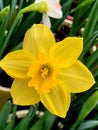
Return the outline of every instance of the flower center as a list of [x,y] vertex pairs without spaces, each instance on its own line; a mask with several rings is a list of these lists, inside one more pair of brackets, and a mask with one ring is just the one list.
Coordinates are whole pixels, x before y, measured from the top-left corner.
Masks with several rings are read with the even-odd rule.
[[50,74],[52,69],[51,68],[48,64],[44,64],[46,65],[42,65],[40,69],[40,75],[42,79],[46,79]]
[[58,70],[55,65],[53,61],[53,60],[48,57],[47,58],[44,54],[40,53],[39,58],[38,60],[33,61],[33,62],[28,71],[27,75],[30,77],[31,77],[29,81],[28,82],[28,86],[30,87],[34,87],[37,91],[39,93],[49,92],[51,89],[51,88],[55,86],[57,82],[56,80],[57,78],[56,79],[58,71]]

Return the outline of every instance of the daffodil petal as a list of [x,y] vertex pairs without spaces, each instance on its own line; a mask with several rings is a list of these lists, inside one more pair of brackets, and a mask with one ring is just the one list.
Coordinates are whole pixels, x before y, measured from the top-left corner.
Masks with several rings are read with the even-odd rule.
[[18,50],[7,54],[0,62],[0,67],[2,67],[2,69],[6,71],[7,74],[15,78],[23,78],[27,77],[27,73],[28,69],[29,68],[31,64],[34,59],[33,55],[30,53],[26,51],[22,50]]
[[50,92],[46,93],[42,93],[40,96],[41,101],[46,108],[52,113],[56,115],[64,118],[65,117],[70,105],[70,94],[68,90],[62,82],[60,82],[56,87],[52,88]]
[[54,62],[56,63],[58,67],[63,68],[67,67],[73,64],[79,56],[81,54],[83,47],[83,40],[82,38],[72,37],[67,37],[69,38],[65,38],[63,41],[59,42],[52,47],[50,51],[50,57],[54,58]]
[[39,96],[35,89],[33,88],[35,87],[28,87],[28,80],[15,79],[12,85],[11,90],[11,95],[14,103],[18,105],[32,105],[38,103],[40,100]]
[[48,5],[48,10],[47,15],[54,18],[61,18],[63,16],[60,4],[59,5],[59,0],[53,0],[55,1],[51,0],[46,0]]
[[50,28],[51,27],[51,23],[49,18],[47,14],[43,13],[42,22],[43,23]]
[[62,12],[60,8],[56,9],[58,8],[51,7],[47,14],[49,16],[57,19],[62,18],[63,15]]
[[49,9],[47,13],[48,16],[52,17],[57,19],[62,18],[63,14],[61,8],[59,4],[53,4],[55,5],[51,4],[49,7]]
[[37,57],[38,57],[38,54],[41,53],[45,53],[47,55],[51,47],[55,42],[55,39],[53,34],[49,29],[48,27],[42,24],[36,24],[34,25],[26,32],[23,43],[23,49],[27,50],[31,52]]
[[68,68],[64,69],[62,69],[58,77],[59,79],[63,80],[66,85],[70,91],[70,92],[75,93],[77,93],[85,91],[91,88],[92,86],[95,82],[95,81],[91,73],[87,68],[87,67],[83,65],[80,61],[77,60],[73,65]]
[[52,5],[53,3],[53,5],[60,2],[60,0],[46,0],[49,5]]

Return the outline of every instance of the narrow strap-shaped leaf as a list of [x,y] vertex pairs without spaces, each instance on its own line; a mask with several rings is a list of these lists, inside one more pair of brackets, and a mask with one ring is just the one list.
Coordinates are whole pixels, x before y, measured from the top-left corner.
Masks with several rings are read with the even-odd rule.
[[84,122],[79,126],[80,127],[76,130],[85,130],[90,129],[94,127],[98,126],[98,120],[88,120]]
[[72,26],[70,31],[70,35],[73,36],[77,35],[77,32],[79,32],[81,28],[82,28],[86,18],[88,17],[88,13],[91,12],[88,10],[91,10],[92,6],[92,4],[91,3],[95,0],[88,0],[82,1],[84,0],[79,0],[78,4],[75,8],[71,10],[71,13],[74,12],[74,17]]
[[22,48],[22,42],[18,43],[18,45],[16,45],[9,50],[9,52],[15,51],[16,50],[20,50],[18,49]]
[[51,130],[51,128],[57,118],[57,117],[53,115],[47,111],[36,123],[32,126],[30,130]]
[[29,112],[19,123],[14,130],[28,130],[28,126],[31,120],[31,118],[32,120],[34,116],[35,116],[37,108],[39,107],[37,106],[31,106]]
[[49,113],[47,118],[46,119],[44,127],[44,130],[51,130],[51,129],[53,125],[57,119],[57,116],[53,115],[54,114]]
[[97,104],[98,102],[98,91],[95,91],[86,102],[83,106],[83,108],[82,108],[78,118],[78,120],[82,120],[85,119],[85,118],[93,109]]
[[85,64],[89,69],[93,63],[94,65],[94,62],[98,61],[98,49],[91,55],[90,55]]
[[3,0],[0,0],[0,8],[2,11],[3,7]]
[[84,1],[83,1],[77,6],[75,10],[80,9],[78,8],[83,7],[93,2],[94,1],[96,0],[86,0]]
[[9,121],[8,124],[5,129],[6,130],[13,130],[15,122],[16,113],[17,107],[15,104],[14,106],[12,115],[10,123]]
[[98,76],[98,69],[96,69],[93,74],[95,78],[96,77]]
[[5,130],[6,121],[7,121],[9,113],[10,113],[11,107],[11,102],[9,101],[7,102],[6,102],[2,109],[2,111],[0,113],[0,130]]
[[25,0],[20,0],[19,2],[19,6],[18,10],[19,12],[22,8],[23,4]]
[[0,52],[0,60],[2,57],[2,55],[4,51],[8,45],[9,40],[15,28],[19,22],[23,15],[22,14],[20,15],[21,14],[17,15],[17,16],[10,30],[9,31],[9,32],[3,44],[2,45],[2,50]]
[[12,20],[14,14],[16,3],[17,5],[17,0],[12,0],[11,3],[11,7],[10,16],[10,20]]
[[84,48],[82,53],[79,58],[80,60],[83,59],[84,56],[91,48],[92,47],[97,43],[95,42],[97,37],[98,37],[98,31],[93,32],[95,33],[91,33],[93,34],[88,37],[89,38],[84,39]]
[[47,117],[47,113],[44,114],[46,115],[44,115],[37,121],[36,122],[31,128],[30,130],[43,130],[46,117]]
[[0,27],[0,50],[2,50],[2,43],[5,36],[5,32],[7,24],[7,17],[4,17],[4,18]]
[[85,29],[83,33],[83,35],[84,39],[85,39],[92,34],[95,29],[96,24],[98,19],[98,0],[96,0],[94,5],[89,16],[88,20],[86,24]]
[[77,127],[81,122],[82,121],[86,118],[89,113],[94,109],[98,102],[98,91],[95,91],[89,98],[83,106],[80,112],[79,116],[77,120],[71,128],[70,130],[75,130]]

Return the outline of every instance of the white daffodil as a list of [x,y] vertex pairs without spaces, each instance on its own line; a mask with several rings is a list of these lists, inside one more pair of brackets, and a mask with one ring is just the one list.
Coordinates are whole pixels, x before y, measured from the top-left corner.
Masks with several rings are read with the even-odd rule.
[[42,13],[43,13],[42,19],[42,23],[43,23],[49,27],[50,28],[51,27],[51,23],[49,17],[56,18],[57,19],[61,18],[63,14],[62,13],[61,7],[59,1],[60,0],[35,0],[35,2],[25,8],[22,9],[20,13],[22,13],[22,14],[27,12],[34,11],[38,11]]
[[50,15],[50,17],[58,19],[62,17],[63,14],[62,13],[61,6],[59,2],[59,0],[36,0],[37,3],[44,1],[46,1],[47,5],[47,11],[43,12],[42,23],[43,23],[49,27],[51,27],[51,23],[49,17]]

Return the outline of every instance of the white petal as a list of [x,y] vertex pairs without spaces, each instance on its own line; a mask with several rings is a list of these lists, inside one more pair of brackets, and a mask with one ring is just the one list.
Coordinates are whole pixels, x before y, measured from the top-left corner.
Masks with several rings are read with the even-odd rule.
[[46,0],[49,5],[51,4],[52,5],[58,3],[59,3],[60,0]]
[[55,18],[59,18],[58,19],[62,17],[63,14],[62,13],[61,7],[59,3],[59,0],[54,0],[56,1],[51,0],[47,0],[48,6],[48,13],[47,11],[48,16]]
[[51,23],[49,18],[48,15],[47,15],[44,13],[43,12],[42,23],[43,23],[49,27],[50,29],[51,27]]
[[48,13],[48,16],[59,19],[60,18],[62,18],[63,14],[62,15],[62,10],[60,8],[56,8],[52,6],[51,5],[50,10],[49,8],[47,15]]

